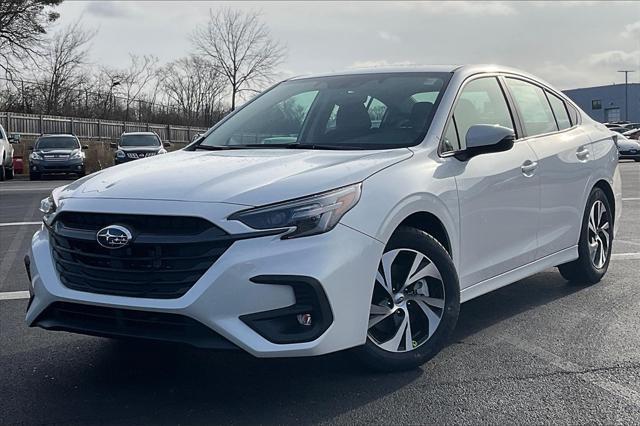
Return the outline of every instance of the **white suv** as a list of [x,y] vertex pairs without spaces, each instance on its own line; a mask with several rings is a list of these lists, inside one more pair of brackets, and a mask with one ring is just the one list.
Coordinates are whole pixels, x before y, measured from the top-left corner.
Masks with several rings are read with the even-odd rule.
[[239,348],[259,357],[311,356],[352,348],[365,365],[384,370],[410,369],[430,359],[443,347],[457,320],[461,303],[556,265],[564,277],[579,284],[597,283],[607,271],[616,221],[620,214],[620,181],[613,133],[584,114],[559,91],[527,74],[498,66],[433,67],[405,70],[375,70],[296,78],[280,83],[240,108],[184,150],[105,170],[57,189],[42,204],[45,225],[35,234],[27,263],[33,294],[26,317],[28,325],[89,334],[175,341],[208,348]]

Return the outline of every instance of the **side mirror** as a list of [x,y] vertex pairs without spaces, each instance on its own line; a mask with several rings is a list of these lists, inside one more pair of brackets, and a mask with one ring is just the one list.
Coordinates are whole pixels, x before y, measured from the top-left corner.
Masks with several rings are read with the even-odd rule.
[[515,138],[514,130],[498,125],[479,124],[471,126],[468,130],[465,138],[466,144],[466,149],[455,154],[455,157],[462,161],[466,161],[471,158],[477,155],[489,153],[500,152],[510,150],[513,146]]
[[169,142],[164,142],[163,145],[165,147],[171,147],[171,143]]
[[118,143],[112,142],[110,144],[111,149],[112,148],[117,148],[118,145],[116,144]]
[[14,144],[16,144],[20,142],[21,136],[20,134],[10,134],[8,138],[9,143]]
[[88,150],[89,148],[89,146],[87,145],[82,145],[82,150]]

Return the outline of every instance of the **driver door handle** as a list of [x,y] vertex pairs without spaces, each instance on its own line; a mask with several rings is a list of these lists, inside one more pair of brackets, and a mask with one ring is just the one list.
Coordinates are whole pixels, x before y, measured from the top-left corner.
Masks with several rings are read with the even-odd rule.
[[532,177],[534,174],[538,166],[538,162],[529,160],[528,160],[523,163],[521,167],[522,173],[525,177]]

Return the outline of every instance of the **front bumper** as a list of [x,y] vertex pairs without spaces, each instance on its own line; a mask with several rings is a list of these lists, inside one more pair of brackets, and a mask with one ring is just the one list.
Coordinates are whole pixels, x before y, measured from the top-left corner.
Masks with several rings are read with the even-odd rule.
[[42,174],[55,173],[79,173],[81,174],[85,172],[84,160],[80,158],[71,160],[59,161],[33,160],[29,160],[29,165],[30,173]]
[[[184,316],[198,322],[240,348],[258,357],[319,355],[365,344],[370,301],[378,261],[384,249],[381,243],[347,226],[340,225],[326,234],[282,241],[278,236],[265,236],[237,241],[206,271],[189,291],[177,299],[150,299],[99,294],[72,290],[61,283],[53,261],[48,230],[43,228],[34,234],[30,251],[33,301],[28,309],[26,320],[29,325],[35,325],[43,312],[54,304],[70,303],[100,307]],[[301,343],[289,343],[265,338],[261,329],[251,326],[251,321],[263,313],[290,308],[298,303],[296,289],[276,280],[292,276],[303,277],[317,283],[330,308],[331,321],[321,334]],[[163,211],[169,214],[184,215],[185,203],[153,201],[113,200],[100,206],[95,200],[66,199],[64,209],[80,211],[124,211],[141,214]],[[232,234],[248,231],[244,225],[223,219],[239,207],[220,203],[189,203],[190,214],[203,217]],[[93,333],[75,328],[77,332]]]

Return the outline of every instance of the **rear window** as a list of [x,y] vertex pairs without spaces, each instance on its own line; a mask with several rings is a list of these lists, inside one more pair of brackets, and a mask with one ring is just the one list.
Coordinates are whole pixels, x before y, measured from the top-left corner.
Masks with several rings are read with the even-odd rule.
[[80,148],[80,144],[76,138],[72,136],[51,136],[49,137],[42,137],[37,140],[35,148],[36,150],[49,149],[76,149]]

